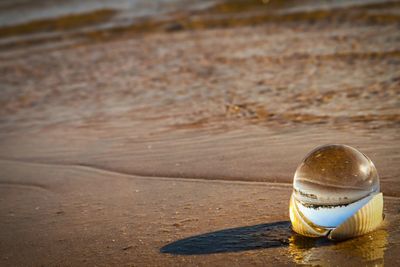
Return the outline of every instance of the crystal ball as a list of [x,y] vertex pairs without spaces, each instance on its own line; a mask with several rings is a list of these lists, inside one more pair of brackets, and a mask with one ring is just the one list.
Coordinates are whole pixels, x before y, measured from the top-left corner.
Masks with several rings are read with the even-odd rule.
[[298,167],[294,175],[293,190],[293,196],[298,203],[298,207],[301,213],[314,224],[324,227],[335,227],[339,225],[353,214],[370,200],[372,195],[380,192],[379,177],[376,168],[370,159],[365,155],[356,149],[346,145],[325,145],[316,148],[307,155]]

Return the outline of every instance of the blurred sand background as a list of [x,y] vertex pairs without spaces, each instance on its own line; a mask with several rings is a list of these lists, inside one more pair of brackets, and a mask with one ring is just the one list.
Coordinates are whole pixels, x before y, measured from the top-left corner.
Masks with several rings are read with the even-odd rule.
[[[186,265],[355,265],[353,264],[400,266],[400,258],[396,253],[400,248],[400,139],[400,1],[150,1],[52,1],[1,1],[0,6],[0,261],[1,266],[108,265],[145,266]],[[372,159],[378,170],[385,199],[386,224],[383,229],[366,236],[340,243],[303,239],[291,233],[288,215],[288,206],[293,172],[309,150],[325,143],[344,143],[358,148]]]

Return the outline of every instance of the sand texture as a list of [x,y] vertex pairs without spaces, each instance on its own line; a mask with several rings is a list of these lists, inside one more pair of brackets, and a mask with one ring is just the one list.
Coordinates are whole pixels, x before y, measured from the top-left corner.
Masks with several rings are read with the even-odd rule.
[[[252,9],[244,14],[222,5],[205,13],[195,13],[192,17],[175,21],[145,23],[151,29],[146,34],[134,27],[120,30],[120,35],[97,32],[89,37],[80,35],[41,44],[18,42],[0,48],[0,266],[166,266],[321,265],[400,266],[400,135],[400,35],[399,4],[395,2],[313,13],[295,10],[268,18]],[[316,146],[328,143],[342,143],[355,147],[370,157],[377,167],[384,196],[386,220],[382,229],[362,237],[340,243],[302,238],[291,232],[288,211],[294,171],[305,155]],[[238,16],[232,21],[229,11]]]

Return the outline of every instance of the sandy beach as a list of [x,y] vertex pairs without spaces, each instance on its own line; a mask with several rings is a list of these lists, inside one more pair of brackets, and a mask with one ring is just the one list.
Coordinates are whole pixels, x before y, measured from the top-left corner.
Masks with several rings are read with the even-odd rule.
[[[258,1],[232,1],[194,9],[175,10],[162,18],[151,16],[110,29],[100,27],[84,31],[75,23],[80,15],[55,20],[46,18],[46,25],[67,25],[68,31],[42,27],[43,22],[0,27],[0,266],[241,266],[245,265],[268,266],[317,265],[328,266],[398,266],[400,243],[400,135],[400,5],[398,1],[370,1],[343,6],[318,6],[311,0],[297,7],[289,0],[283,7],[271,1],[271,7]],[[294,172],[305,155],[313,148],[326,143],[342,143],[355,147],[370,157],[377,167],[385,203],[385,223],[378,231],[352,240],[336,243],[325,240],[303,238],[293,233],[290,227],[288,208]]]

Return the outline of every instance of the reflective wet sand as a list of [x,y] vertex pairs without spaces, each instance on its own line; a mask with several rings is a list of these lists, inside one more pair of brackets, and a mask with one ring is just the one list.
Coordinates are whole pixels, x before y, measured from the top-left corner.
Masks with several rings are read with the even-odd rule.
[[24,265],[28,263],[34,265],[157,265],[248,265],[291,265],[295,264],[334,265],[361,263],[365,265],[397,265],[399,260],[396,254],[399,248],[399,234],[398,227],[400,220],[398,209],[400,202],[397,198],[385,198],[386,223],[381,230],[359,238],[337,243],[321,239],[305,239],[292,232],[286,211],[291,191],[291,185],[272,183],[213,181],[194,179],[152,178],[108,172],[89,167],[7,162],[1,161],[2,176],[1,181],[1,236],[3,241],[0,247],[3,265]]

